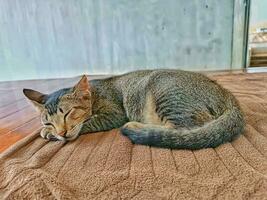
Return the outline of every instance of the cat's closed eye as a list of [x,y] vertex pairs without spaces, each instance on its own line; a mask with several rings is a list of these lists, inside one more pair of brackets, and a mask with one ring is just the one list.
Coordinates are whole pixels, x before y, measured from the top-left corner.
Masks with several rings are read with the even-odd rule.
[[59,111],[62,113],[64,113],[62,108],[59,108]]
[[64,120],[66,123],[66,119],[69,114],[70,114],[73,109],[70,109],[64,116]]
[[43,124],[46,126],[53,126],[55,129],[55,126],[51,123],[47,123],[49,122]]
[[82,107],[75,107],[71,110],[70,115],[69,117],[74,120],[81,118],[85,113],[86,115],[86,110]]

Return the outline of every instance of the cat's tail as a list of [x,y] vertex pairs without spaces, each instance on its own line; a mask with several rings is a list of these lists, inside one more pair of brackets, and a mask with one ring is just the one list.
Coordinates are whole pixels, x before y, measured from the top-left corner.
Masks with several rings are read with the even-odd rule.
[[121,130],[123,134],[130,138],[133,143],[153,146],[165,148],[180,149],[196,149],[212,147],[216,147],[222,143],[229,142],[237,136],[243,132],[245,124],[244,119],[242,113],[238,107],[234,106],[232,108],[225,111],[221,116],[214,120],[204,125],[204,126],[189,130],[172,129],[156,126],[151,125],[147,125],[143,128],[131,128],[123,127]]

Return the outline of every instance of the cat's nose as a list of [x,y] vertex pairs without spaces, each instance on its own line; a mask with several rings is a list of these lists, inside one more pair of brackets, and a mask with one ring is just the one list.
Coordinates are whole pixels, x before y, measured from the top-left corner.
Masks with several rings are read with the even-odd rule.
[[66,129],[65,131],[61,131],[63,132],[58,133],[58,135],[65,137],[67,133]]

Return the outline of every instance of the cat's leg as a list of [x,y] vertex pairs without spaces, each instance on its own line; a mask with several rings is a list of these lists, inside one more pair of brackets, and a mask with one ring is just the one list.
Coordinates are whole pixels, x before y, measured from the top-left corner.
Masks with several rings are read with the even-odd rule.
[[134,121],[133,121],[126,123],[123,127],[123,128],[130,129],[138,129],[143,128],[147,125],[146,124]]
[[[157,134],[159,133],[163,133],[169,130],[171,130],[170,131],[175,129],[173,124],[169,123],[167,123],[163,125],[152,124],[148,124],[132,121],[134,122],[129,122],[124,125],[121,129],[122,134],[128,137],[133,143],[138,144],[149,144],[149,138],[154,137],[161,137]],[[150,134],[153,133],[154,131],[154,134]]]
[[111,112],[112,113],[98,114],[91,117],[91,118],[84,122],[79,134],[83,134],[95,132],[106,131],[116,128],[118,128],[120,127],[127,122],[127,118],[123,114],[119,115],[115,115],[115,114]]
[[53,141],[57,141],[58,139],[54,136],[53,131],[54,133],[54,129],[52,127],[46,126],[48,127],[43,127],[40,133],[41,137],[48,140]]
[[174,128],[176,127],[172,124],[168,122],[167,122],[163,125],[154,124],[150,123],[144,123],[133,121],[126,123],[122,128],[132,129],[136,129],[147,128],[151,127],[166,128]]

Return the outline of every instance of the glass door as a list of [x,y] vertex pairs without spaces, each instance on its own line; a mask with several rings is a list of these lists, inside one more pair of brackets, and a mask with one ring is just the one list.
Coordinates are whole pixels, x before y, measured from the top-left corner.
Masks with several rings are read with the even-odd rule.
[[248,52],[247,63],[248,71],[266,71],[267,69],[267,11],[267,1],[265,0],[251,0],[250,4],[250,18],[249,23],[248,48]]

